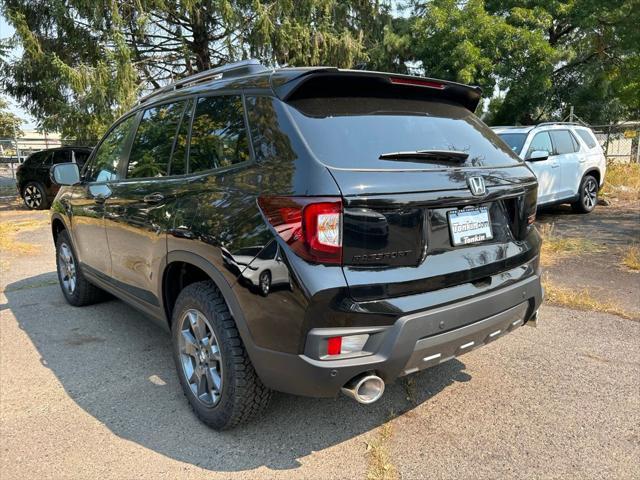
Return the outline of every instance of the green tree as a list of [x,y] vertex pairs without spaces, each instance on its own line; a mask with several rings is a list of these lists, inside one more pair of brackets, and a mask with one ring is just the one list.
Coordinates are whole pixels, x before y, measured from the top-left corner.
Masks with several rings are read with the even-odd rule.
[[44,3],[27,0],[1,0],[2,13],[16,30],[15,41],[24,49],[21,58],[6,58],[0,63],[1,82],[7,92],[19,101],[39,121],[42,128],[61,131],[62,135],[89,138],[98,137],[108,125],[131,106],[140,94],[187,75],[245,58],[256,57],[271,65],[314,65],[327,64],[350,67],[369,60],[368,48],[373,48],[368,30],[388,18],[388,2],[357,0],[201,0],[52,0]]
[[[636,117],[640,112],[638,107],[640,72],[638,66],[640,59],[640,2],[636,0],[571,0],[567,1],[549,0],[487,0],[487,9],[491,14],[504,17],[509,24],[521,29],[534,29],[543,33],[547,42],[556,51],[556,60],[549,75],[549,86],[545,92],[547,100],[542,106],[542,116],[560,118],[566,116],[570,105],[575,106],[575,113],[586,120],[596,123],[613,121],[627,117]],[[507,110],[521,107],[521,101],[510,101],[508,94],[501,115],[505,118],[512,117]]]
[[8,103],[4,99],[0,98],[0,138],[9,138],[13,139],[17,136],[22,136],[23,134],[21,127],[22,122],[20,118],[8,110]]

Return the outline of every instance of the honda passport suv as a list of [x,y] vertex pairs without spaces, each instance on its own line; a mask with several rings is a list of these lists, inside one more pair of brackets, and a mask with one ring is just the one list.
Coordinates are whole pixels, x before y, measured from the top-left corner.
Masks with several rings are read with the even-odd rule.
[[270,70],[250,60],[195,75],[153,93],[112,125],[80,173],[74,164],[55,165],[50,174],[62,187],[52,206],[52,231],[57,251],[57,267],[62,293],[75,307],[98,301],[106,291],[138,308],[171,332],[174,357],[181,386],[197,417],[215,429],[231,428],[264,410],[272,390],[316,397],[333,397],[341,391],[365,405],[378,400],[389,382],[448,360],[501,337],[528,322],[533,325],[542,299],[539,266],[540,238],[532,224],[536,216],[537,181],[528,167],[473,112],[480,99],[480,89],[445,81],[385,73],[324,68],[289,68]]
[[606,168],[606,158],[600,145],[590,129],[579,124],[559,122],[561,123],[544,123],[531,127],[493,127],[494,131],[506,142],[513,151],[526,161],[538,179],[538,206],[565,203],[570,203],[575,211],[582,213],[590,213],[598,203],[598,192],[604,183]]

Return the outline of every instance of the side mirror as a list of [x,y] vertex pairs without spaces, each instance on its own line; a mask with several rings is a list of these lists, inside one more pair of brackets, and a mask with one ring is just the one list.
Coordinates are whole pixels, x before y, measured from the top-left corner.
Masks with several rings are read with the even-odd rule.
[[545,160],[549,158],[549,152],[540,150],[538,150],[531,152],[532,153],[528,156],[527,160],[532,161],[541,161]]
[[50,170],[50,177],[52,182],[60,186],[69,185],[74,185],[80,182],[80,173],[77,164],[73,163],[61,163],[52,166]]

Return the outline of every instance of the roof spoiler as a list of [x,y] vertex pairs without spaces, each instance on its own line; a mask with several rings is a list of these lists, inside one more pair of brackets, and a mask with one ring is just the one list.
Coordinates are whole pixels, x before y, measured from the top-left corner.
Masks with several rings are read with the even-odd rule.
[[476,108],[481,98],[482,91],[480,87],[424,77],[378,72],[355,70],[344,70],[328,67],[319,67],[302,70],[300,74],[292,78],[290,74],[286,74],[275,71],[271,77],[271,84],[274,91],[279,98],[284,101],[291,101],[302,98],[332,96],[365,96],[429,100],[430,99],[443,99],[459,104],[473,112]]

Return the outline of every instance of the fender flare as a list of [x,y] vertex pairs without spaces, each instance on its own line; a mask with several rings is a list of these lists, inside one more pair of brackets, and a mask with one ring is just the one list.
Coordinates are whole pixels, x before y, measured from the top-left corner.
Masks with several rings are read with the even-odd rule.
[[[220,291],[226,303],[235,322],[243,342],[250,355],[254,351],[255,345],[239,302],[231,287],[223,275],[219,272],[217,268],[206,259],[198,255],[191,252],[180,250],[175,250],[168,253],[165,261],[162,266],[162,275],[158,275],[159,285],[159,291],[164,292],[163,288],[164,278],[167,266],[174,262],[183,262],[191,264],[199,268],[206,273]],[[167,324],[170,329],[170,316],[167,320]],[[162,303],[164,309],[164,295],[162,295]]]

